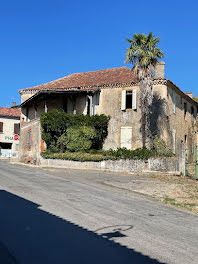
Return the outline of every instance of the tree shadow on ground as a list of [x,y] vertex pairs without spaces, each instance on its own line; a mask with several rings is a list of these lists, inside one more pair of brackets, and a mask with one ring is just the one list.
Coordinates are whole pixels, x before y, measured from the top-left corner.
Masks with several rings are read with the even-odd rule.
[[158,264],[160,262],[126,247],[120,245],[109,239],[102,236],[74,224],[49,213],[39,209],[39,205],[3,190],[0,193],[0,238],[9,250],[12,255],[16,257],[17,263],[24,264],[53,264],[75,264],[79,263],[84,264],[125,264],[132,263],[138,264],[147,263],[145,264],[153,263]]

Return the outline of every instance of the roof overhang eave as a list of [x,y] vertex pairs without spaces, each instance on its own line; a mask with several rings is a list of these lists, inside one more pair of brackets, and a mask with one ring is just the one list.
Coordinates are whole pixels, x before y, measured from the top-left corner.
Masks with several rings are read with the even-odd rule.
[[22,107],[27,106],[27,105],[35,102],[39,99],[45,99],[48,95],[57,94],[55,95],[62,94],[83,94],[94,93],[101,90],[99,88],[93,89],[87,89],[83,90],[79,88],[74,88],[76,89],[72,89],[62,90],[64,89],[57,90],[59,89],[53,90],[42,90],[38,91],[32,96],[28,99],[21,103],[20,107]]

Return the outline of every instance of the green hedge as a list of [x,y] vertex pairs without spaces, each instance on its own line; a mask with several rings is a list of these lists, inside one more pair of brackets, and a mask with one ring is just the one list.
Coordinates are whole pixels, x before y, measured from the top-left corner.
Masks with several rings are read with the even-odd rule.
[[[146,160],[153,157],[164,157],[164,155],[161,155],[154,150],[152,150],[144,148],[137,149],[132,151],[133,150],[128,150],[125,148],[119,148],[121,149],[114,150],[110,150],[106,151],[102,150],[91,150],[87,153],[81,152],[74,152],[74,153],[66,151],[65,153],[55,153],[45,152],[41,153],[42,157],[48,159],[61,159],[65,160],[84,161],[92,161],[113,160],[123,159],[138,160]],[[173,155],[168,155],[165,157],[169,157]]]
[[[60,148],[56,145],[59,139],[64,134],[67,138],[67,129],[72,127],[74,129],[79,129],[79,127],[85,127],[94,129],[96,134],[91,140],[91,148],[97,149],[101,149],[104,141],[107,136],[108,132],[108,123],[111,117],[103,115],[93,115],[95,116],[72,114],[68,114],[63,111],[53,110],[47,113],[42,114],[41,118],[42,134],[42,139],[47,143],[47,149],[53,152],[59,152]],[[75,150],[77,151],[80,149],[78,148]]]
[[81,161],[81,162],[90,161],[97,162],[105,160],[116,160],[117,158],[115,157],[99,154],[84,153],[80,152],[72,152],[58,153],[42,152],[41,155],[43,158],[48,159],[59,159],[64,160]]

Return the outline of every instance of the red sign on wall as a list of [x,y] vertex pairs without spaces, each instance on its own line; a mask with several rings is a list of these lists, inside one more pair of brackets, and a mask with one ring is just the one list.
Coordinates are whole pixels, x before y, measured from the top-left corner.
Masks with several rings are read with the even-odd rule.
[[15,135],[14,136],[14,140],[19,140],[19,136],[17,134]]

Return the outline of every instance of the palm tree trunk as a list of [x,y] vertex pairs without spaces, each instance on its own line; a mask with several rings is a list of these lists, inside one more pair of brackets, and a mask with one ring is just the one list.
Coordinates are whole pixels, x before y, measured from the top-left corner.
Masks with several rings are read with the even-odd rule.
[[146,146],[147,137],[149,133],[149,111],[149,107],[152,103],[152,76],[151,72],[143,69],[140,69],[139,74],[139,79],[140,93],[140,97],[141,117],[141,127],[142,141],[142,145],[144,149]]

